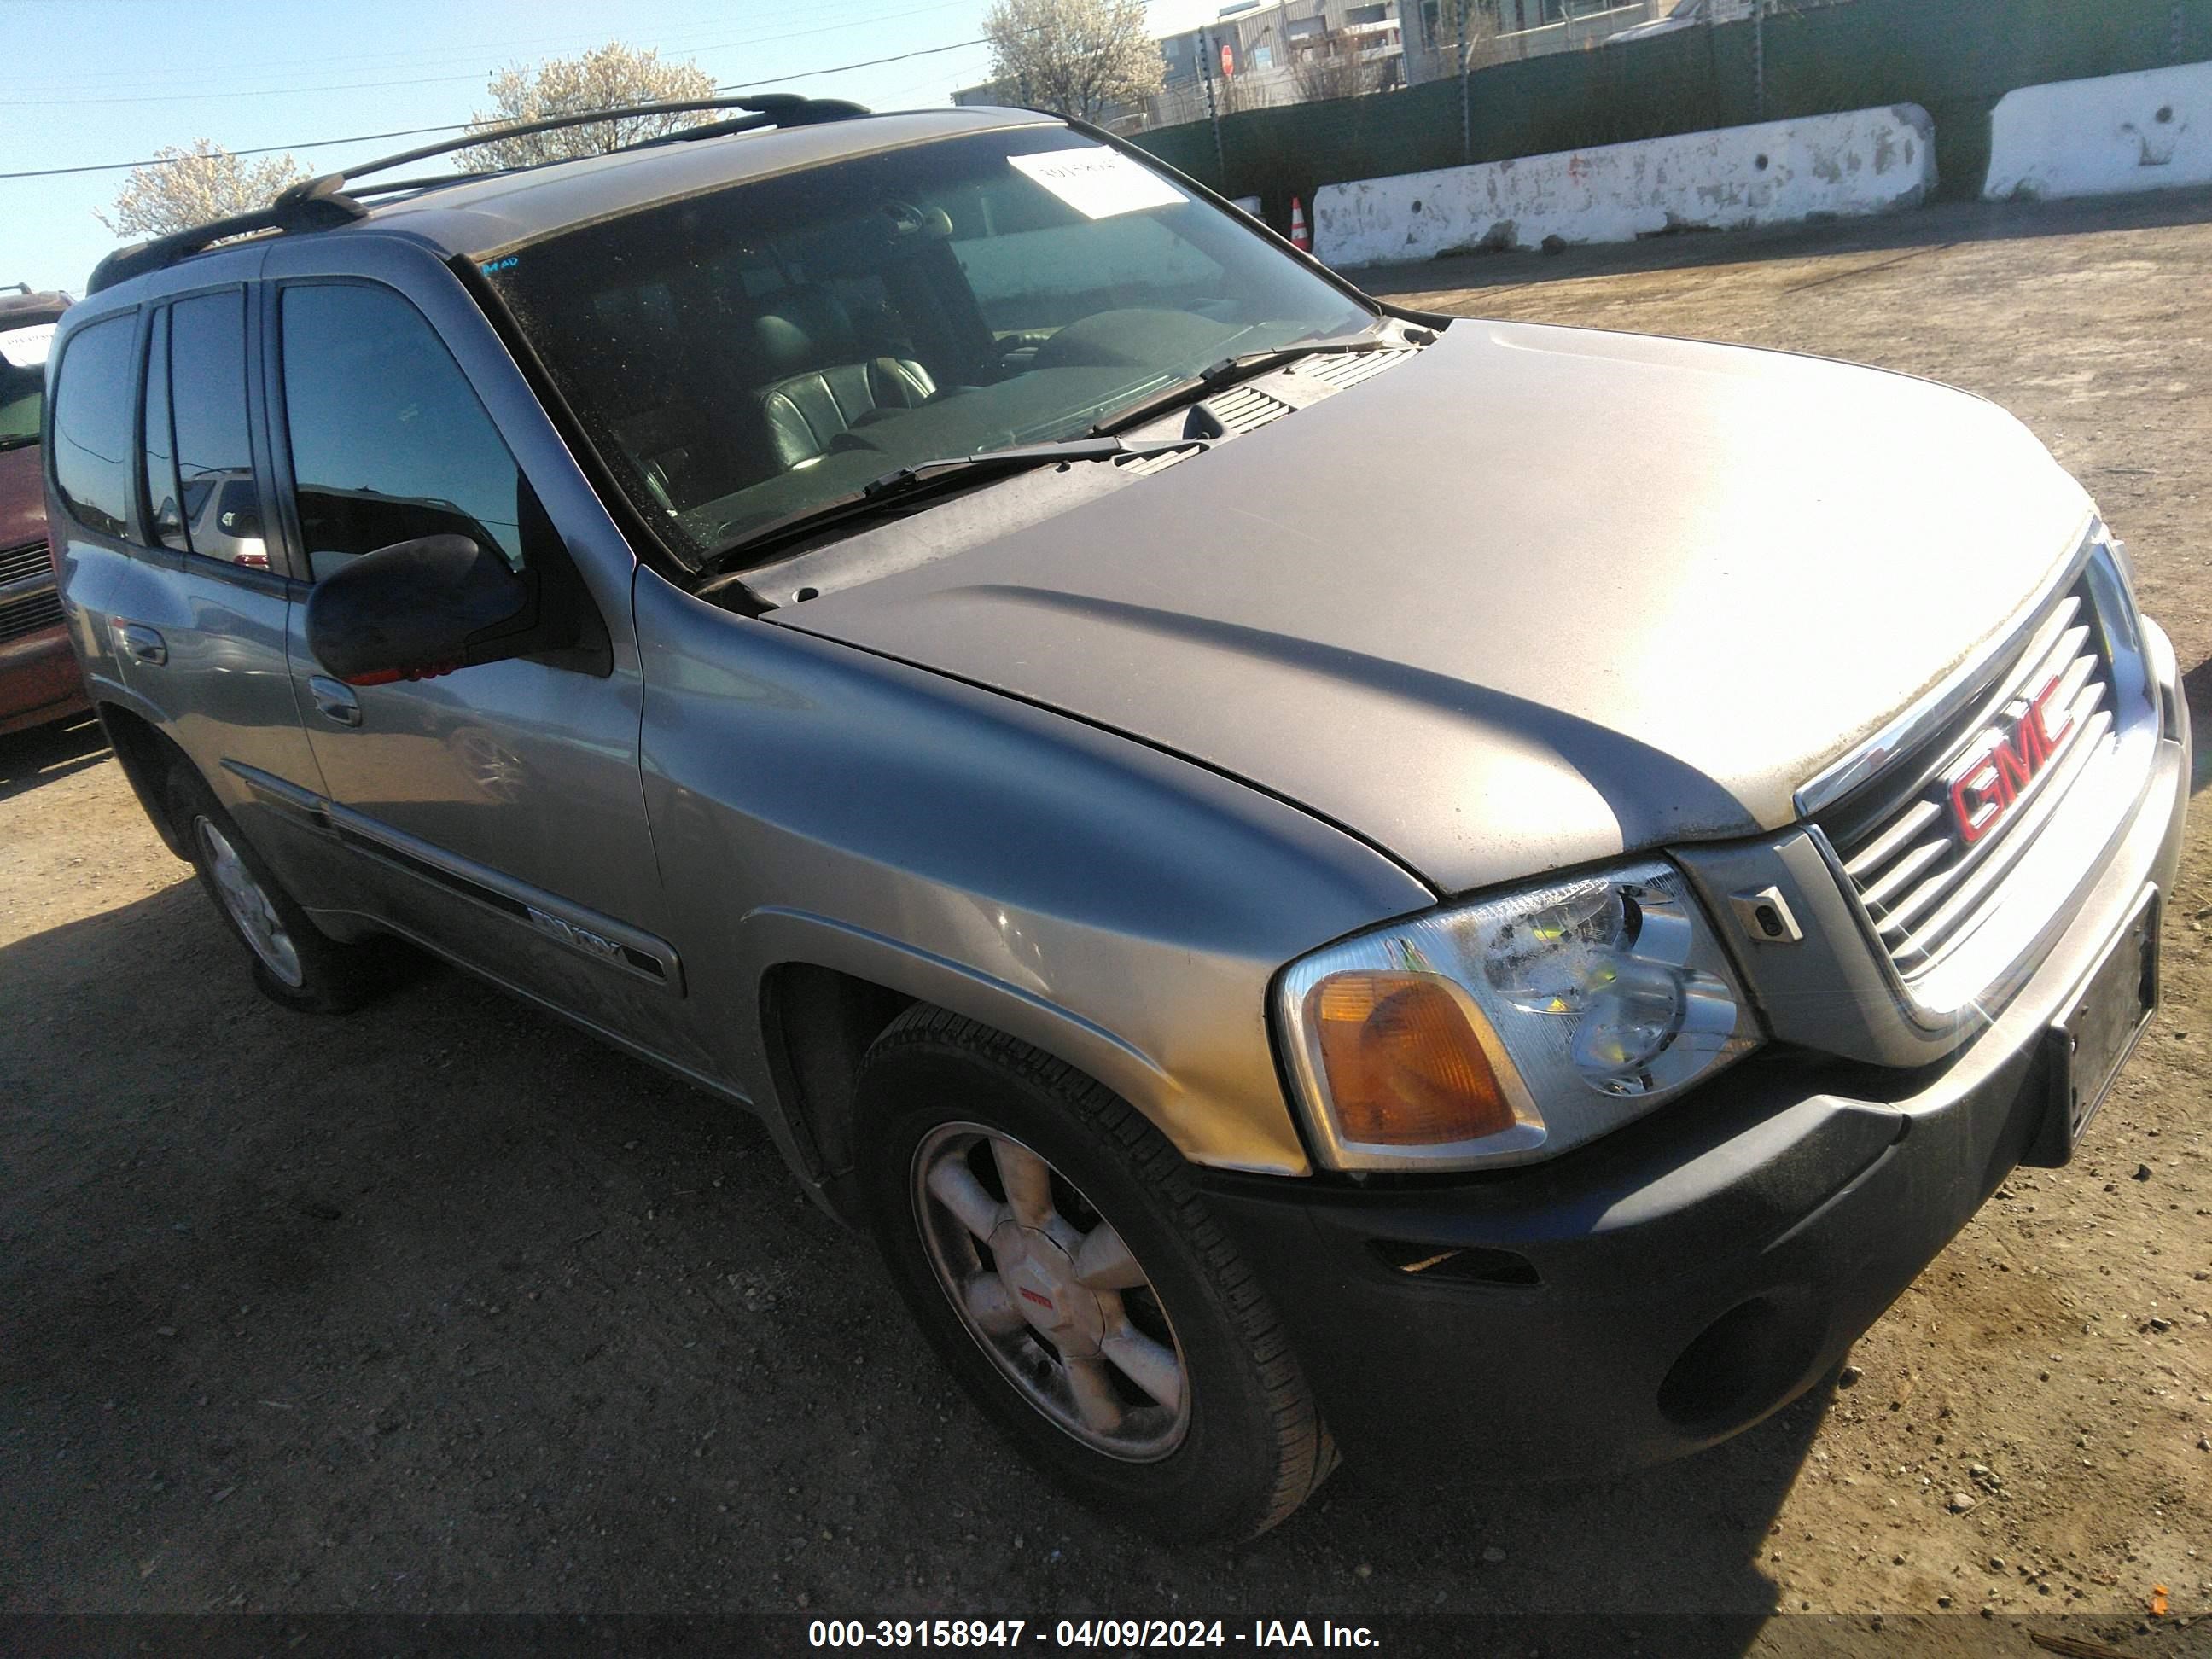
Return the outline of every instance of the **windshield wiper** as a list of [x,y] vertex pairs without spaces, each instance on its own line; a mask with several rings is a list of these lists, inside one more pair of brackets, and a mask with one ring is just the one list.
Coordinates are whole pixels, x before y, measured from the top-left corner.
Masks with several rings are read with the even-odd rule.
[[1012,473],[1048,465],[1120,458],[1142,459],[1204,445],[1201,440],[1187,439],[1131,445],[1110,435],[1087,435],[1053,442],[1006,447],[964,455],[920,460],[886,472],[858,489],[774,519],[716,550],[709,557],[708,568],[720,567],[733,556],[863,515],[901,498],[933,489],[951,477],[972,471]]
[[927,459],[893,470],[862,487],[860,495],[872,499],[896,493],[946,472],[980,468],[1019,470],[1036,465],[1127,457],[1137,459],[1191,447],[1203,441],[1182,439],[1132,446],[1113,436],[1095,434],[1034,445],[1012,446],[959,456]]
[[1223,386],[1312,355],[1346,354],[1392,348],[1396,343],[1390,337],[1374,331],[1357,334],[1328,337],[1227,357],[1195,374],[1103,418],[1092,427],[1093,433],[1101,436],[1135,426]]

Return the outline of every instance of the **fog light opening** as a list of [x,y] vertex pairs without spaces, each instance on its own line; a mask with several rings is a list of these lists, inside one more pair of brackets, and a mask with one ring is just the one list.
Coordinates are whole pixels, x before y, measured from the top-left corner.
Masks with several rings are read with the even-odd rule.
[[1504,1285],[1534,1285],[1541,1281],[1536,1268],[1527,1258],[1511,1251],[1481,1246],[1443,1246],[1394,1240],[1371,1239],[1370,1246],[1383,1262],[1402,1274],[1435,1280]]
[[1714,1321],[1683,1350],[1659,1386],[1656,1402],[1662,1413],[1679,1428],[1722,1435],[1753,1422],[1784,1402],[1818,1354],[1820,1325],[1809,1299],[1799,1292],[1772,1292],[1741,1303]]

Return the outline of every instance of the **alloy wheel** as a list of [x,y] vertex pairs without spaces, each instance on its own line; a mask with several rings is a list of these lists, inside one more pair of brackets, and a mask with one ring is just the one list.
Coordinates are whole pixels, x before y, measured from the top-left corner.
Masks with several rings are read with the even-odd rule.
[[195,819],[194,829],[222,904],[261,963],[286,986],[297,989],[304,984],[305,975],[297,950],[270,898],[221,829],[204,816]]
[[1034,1150],[1003,1133],[962,1121],[936,1127],[918,1146],[912,1166],[915,1212],[940,1286],[970,1335],[1019,1394],[1063,1431],[1100,1452],[1127,1462],[1152,1462],[1170,1455],[1182,1441],[1191,1419],[1188,1367],[1157,1291],[1122,1237],[1066,1176]]

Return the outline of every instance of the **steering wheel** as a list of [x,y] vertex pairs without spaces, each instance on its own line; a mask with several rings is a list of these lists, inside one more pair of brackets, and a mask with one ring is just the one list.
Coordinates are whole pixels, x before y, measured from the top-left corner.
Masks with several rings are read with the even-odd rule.
[[890,224],[894,241],[922,240],[934,237],[949,238],[953,229],[949,216],[942,209],[927,209],[901,198],[887,198],[878,203],[878,210]]

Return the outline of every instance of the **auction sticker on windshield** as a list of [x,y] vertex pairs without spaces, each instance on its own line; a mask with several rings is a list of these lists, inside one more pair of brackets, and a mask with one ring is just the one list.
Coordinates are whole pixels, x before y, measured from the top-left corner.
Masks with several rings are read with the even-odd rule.
[[1151,208],[1183,204],[1190,199],[1162,178],[1120,153],[1101,146],[1009,157],[1011,165],[1090,219],[1097,220]]

